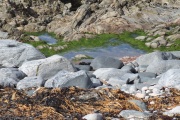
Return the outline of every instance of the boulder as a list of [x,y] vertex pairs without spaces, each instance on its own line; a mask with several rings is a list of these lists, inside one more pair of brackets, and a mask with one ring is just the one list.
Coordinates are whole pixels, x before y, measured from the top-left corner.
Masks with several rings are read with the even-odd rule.
[[59,71],[64,70],[70,71],[73,72],[75,71],[75,69],[71,63],[70,61],[69,61],[64,57],[58,55],[54,55],[45,59],[29,61],[22,64],[22,66],[18,69],[24,72],[28,77],[35,76],[40,76],[45,80],[49,79],[50,78],[59,72]]
[[116,86],[120,88],[122,85],[126,84],[126,81],[122,80],[118,77],[114,77],[110,78],[107,82],[109,84],[113,86]]
[[4,40],[0,40],[0,63],[2,66],[9,67],[19,67],[23,62],[28,61],[34,60],[41,59],[45,58],[45,56],[32,46],[28,44],[23,43],[15,41],[16,40],[12,40],[6,39],[8,40],[2,39]]
[[180,85],[180,68],[178,69],[171,69],[167,71],[167,72],[163,74],[161,78],[159,79],[158,84],[164,87],[173,87],[177,85]]
[[180,51],[171,51],[170,53],[172,54],[179,59],[180,59]]
[[19,89],[23,89],[35,87],[41,87],[43,84],[43,79],[40,77],[36,76],[34,77],[27,77],[22,80],[20,80],[17,84],[16,88]]
[[136,61],[139,65],[149,65],[154,61],[165,60],[169,60],[176,59],[176,57],[172,54],[168,52],[162,52],[156,51],[158,52],[154,52],[147,54],[143,55],[137,58]]
[[55,75],[55,76],[47,80],[44,86],[50,88],[48,87],[58,88],[67,87],[74,86],[78,86],[78,87],[87,89],[92,87],[93,83],[92,82],[88,76],[85,71],[71,72],[69,72],[64,70],[59,72]]
[[103,117],[101,113],[94,113],[86,115],[83,117],[83,119],[88,120],[103,120]]
[[100,68],[122,68],[124,64],[123,63],[123,62],[117,59],[111,57],[99,56],[101,57],[96,57],[92,62],[90,66],[92,66],[93,69],[96,70]]
[[91,69],[90,65],[74,65],[74,66],[77,70],[81,70],[90,71]]
[[126,65],[122,67],[121,70],[125,71],[129,71],[133,73],[136,73],[136,70],[134,69],[135,68],[130,65]]
[[169,70],[170,69],[180,69],[180,60],[164,60],[160,61],[153,61],[147,68],[146,72],[150,72],[154,73],[159,74],[163,73]]
[[1,69],[0,70],[0,86],[7,87],[15,87],[17,83],[18,82],[26,76],[22,71],[20,71],[16,68],[3,68]]
[[151,114],[144,112],[142,112],[134,110],[124,110],[120,112],[119,115],[120,116],[121,116],[126,119],[132,119],[141,120],[141,119],[145,120],[149,120],[149,119],[151,115]]
[[125,74],[126,73],[128,73],[119,69],[113,68],[101,68],[95,71],[94,72],[93,74],[98,78],[101,80],[103,80],[108,81],[110,78],[115,77],[119,77]]

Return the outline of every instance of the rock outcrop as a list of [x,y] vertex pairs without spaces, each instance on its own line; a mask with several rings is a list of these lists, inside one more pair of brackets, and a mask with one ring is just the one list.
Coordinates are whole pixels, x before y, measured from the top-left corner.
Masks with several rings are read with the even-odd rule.
[[[161,23],[174,23],[178,24],[178,19],[180,9],[179,8],[180,4],[178,0],[121,0],[112,0],[114,1],[106,0],[80,0],[76,1],[72,0],[64,1],[66,0],[55,0],[51,1],[49,0],[45,1],[38,0],[34,1],[28,0],[29,1],[21,0],[13,1],[9,0],[7,1],[3,0],[0,4],[2,6],[0,9],[0,25],[4,31],[8,31],[9,34],[17,35],[17,31],[41,31],[45,30],[49,32],[53,32],[60,36],[64,36],[64,40],[67,41],[75,40],[84,37],[88,38],[93,37],[86,33],[93,33],[97,34],[106,33],[120,33],[125,30],[130,31],[137,29],[144,29],[151,28],[153,25]],[[13,33],[16,32],[16,34]]]

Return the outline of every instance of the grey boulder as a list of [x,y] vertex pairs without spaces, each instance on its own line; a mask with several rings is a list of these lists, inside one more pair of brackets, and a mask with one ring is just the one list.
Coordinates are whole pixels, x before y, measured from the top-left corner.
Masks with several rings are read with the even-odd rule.
[[180,60],[163,60],[159,61],[155,61],[150,64],[147,68],[146,72],[150,72],[160,74],[165,72],[169,70],[170,69],[180,69]]
[[118,77],[123,75],[128,72],[124,71],[123,71],[119,69],[113,68],[99,68],[101,69],[97,69],[96,72],[95,70],[93,74],[98,78],[101,80],[103,80],[107,81],[111,78],[114,77]]
[[17,83],[18,82],[26,76],[22,71],[20,71],[16,68],[3,68],[1,69],[0,70],[0,86],[7,87],[15,87]]
[[176,55],[175,57],[172,53],[166,52],[162,52],[156,51],[158,52],[154,52],[147,54],[143,55],[137,58],[136,61],[139,65],[145,65],[145,66],[149,65],[154,61],[169,60],[176,59]]
[[23,89],[35,87],[41,87],[43,84],[43,79],[40,77],[36,76],[34,77],[27,77],[22,80],[20,80],[17,84],[16,88],[19,89]]
[[14,40],[4,39],[6,40],[0,40],[0,63],[2,66],[9,67],[19,67],[23,62],[28,61],[40,59],[45,58],[45,56],[32,46],[31,45],[19,42],[18,42]]
[[21,67],[18,69],[20,70],[24,72],[24,73],[28,75],[28,77],[35,76],[40,76],[45,80],[46,80],[57,74],[58,72],[62,70],[66,70],[72,72],[76,71],[75,70],[75,69],[71,63],[70,61],[69,61],[64,57],[58,55],[54,55],[45,59],[30,61],[23,63]]
[[176,115],[180,115],[180,106],[177,106],[171,110],[168,111],[163,113],[165,115],[172,116]]
[[48,87],[58,88],[67,87],[74,86],[78,86],[78,87],[87,89],[92,87],[93,83],[92,82],[88,76],[85,71],[71,72],[69,72],[64,70],[59,72],[55,75],[55,76],[47,80],[44,86],[50,88]]
[[173,87],[179,85],[180,85],[180,69],[171,69],[169,70],[165,73],[164,73],[160,79],[159,78],[158,84],[164,87]]
[[101,57],[96,57],[92,62],[90,65],[94,70],[96,70],[100,68],[122,68],[124,66],[123,62],[117,59],[111,57],[99,56]]

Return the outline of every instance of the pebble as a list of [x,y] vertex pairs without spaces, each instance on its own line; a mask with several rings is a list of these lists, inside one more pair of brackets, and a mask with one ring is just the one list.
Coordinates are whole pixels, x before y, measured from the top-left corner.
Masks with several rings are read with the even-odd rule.
[[153,101],[150,102],[151,106],[152,105],[156,103]]
[[138,92],[135,96],[139,98],[144,98],[145,96],[145,94],[139,93]]

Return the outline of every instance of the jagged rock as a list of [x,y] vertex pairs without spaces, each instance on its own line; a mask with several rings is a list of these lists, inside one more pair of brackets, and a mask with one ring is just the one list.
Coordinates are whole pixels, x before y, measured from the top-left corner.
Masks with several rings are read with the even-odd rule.
[[35,76],[40,76],[44,79],[46,80],[50,78],[59,72],[59,71],[64,70],[71,71],[71,72],[75,71],[75,69],[71,63],[65,58],[61,56],[57,55],[53,55],[53,56],[46,58],[47,59],[34,60],[23,63],[21,67],[18,69],[24,72],[28,77]]
[[41,59],[46,57],[32,46],[28,44],[18,42],[14,40],[4,39],[5,40],[0,40],[0,64],[7,67],[19,67],[23,62],[27,61]]
[[93,84],[89,77],[87,75],[85,71],[73,72],[68,72],[63,70],[63,71],[58,72],[55,76],[47,80],[44,86],[47,87],[55,87],[53,88],[60,87],[58,88],[73,86],[78,86],[78,87],[87,89],[92,87]]

